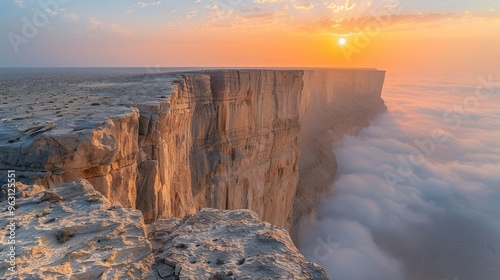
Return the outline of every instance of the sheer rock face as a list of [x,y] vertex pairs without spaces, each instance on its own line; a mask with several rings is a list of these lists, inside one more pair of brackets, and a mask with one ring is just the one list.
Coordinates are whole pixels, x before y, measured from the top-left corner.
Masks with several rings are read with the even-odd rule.
[[[140,211],[123,208],[117,204],[112,204],[84,179],[62,185],[53,189],[36,192],[42,188],[36,185],[28,186],[17,183],[16,199],[18,207],[15,211],[16,223],[16,261],[15,273],[11,273],[9,262],[0,262],[0,278],[29,279],[130,279],[152,280],[161,279],[218,279],[327,279],[324,270],[320,266],[307,262],[294,246],[288,234],[285,230],[259,220],[256,213],[248,210],[228,211],[205,209],[199,213],[182,219],[159,220],[150,226],[148,235]],[[7,253],[9,213],[6,198],[3,194],[0,201],[0,248]]]
[[298,136],[298,145],[301,150],[299,166],[300,179],[297,188],[293,209],[293,220],[290,231],[293,240],[297,240],[298,234],[298,229],[300,222],[307,222],[306,217],[314,214],[322,195],[328,192],[334,180],[337,168],[337,162],[333,152],[334,148],[341,144],[344,135],[354,135],[363,128],[368,126],[371,120],[378,114],[385,111],[386,107],[381,96],[382,89],[385,77],[385,71],[380,71],[373,69],[359,69],[355,70],[339,69],[338,70],[304,71],[304,87],[300,110],[301,131]]
[[315,209],[319,194],[324,193],[335,175],[336,161],[331,152],[332,143],[339,143],[343,133],[354,133],[369,122],[372,116],[385,108],[380,97],[385,72],[374,70],[316,70],[312,71],[266,70],[214,70],[185,73],[156,74],[147,79],[142,76],[97,77],[76,82],[67,77],[50,84],[45,80],[28,81],[26,89],[19,89],[18,82],[4,83],[6,105],[0,108],[0,170],[15,170],[19,180],[52,188],[77,179],[86,179],[110,201],[141,210],[147,223],[160,218],[182,217],[208,207],[223,209],[250,209],[256,211],[261,219],[288,228]]
[[140,108],[141,114],[138,146],[147,159],[139,164],[138,197],[138,209],[142,210],[147,220],[151,221],[161,217],[181,217],[187,214],[192,214],[206,207],[222,209],[252,209],[258,213],[260,218],[281,226],[291,219],[291,209],[298,178],[298,161],[299,151],[296,142],[299,126],[297,114],[302,86],[302,71],[256,71],[215,71],[204,74],[183,75],[181,79],[173,81],[175,88],[167,108],[158,107]]

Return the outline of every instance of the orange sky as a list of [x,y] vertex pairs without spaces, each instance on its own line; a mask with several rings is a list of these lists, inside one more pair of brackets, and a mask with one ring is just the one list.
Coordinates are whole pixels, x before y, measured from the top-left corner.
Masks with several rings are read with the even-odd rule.
[[[169,1],[143,2],[118,9],[118,4],[109,5],[108,10],[97,10],[99,4],[88,4],[94,2],[71,2],[44,27],[39,29],[37,35],[26,44],[19,44],[17,54],[12,51],[11,45],[6,39],[0,47],[2,58],[0,66],[151,66],[174,67],[178,66],[261,67],[374,67],[391,71],[396,70],[474,71],[498,73],[500,68],[500,15],[495,9],[499,4],[483,0],[479,10],[473,10],[470,2],[467,7],[453,10],[454,5],[442,6],[426,1],[428,6],[411,6],[412,1],[401,7],[379,1],[383,8],[374,8],[372,1],[330,1],[324,2],[285,0],[262,0],[244,1],[238,6],[221,9],[220,4],[229,0],[200,0],[191,2]],[[2,25],[6,32],[21,34],[22,21],[13,16]],[[337,43],[340,37],[346,37],[347,44],[343,47]],[[26,8],[19,11],[26,14],[30,18],[30,11]]]
[[[230,66],[337,67],[375,67],[390,70],[427,70],[431,68],[438,71],[461,70],[484,71],[498,71],[500,67],[500,35],[500,22],[499,18],[487,19],[475,16],[468,17],[436,19],[420,22],[394,23],[380,28],[378,32],[372,32],[363,29],[359,32],[353,32],[346,36],[325,31],[305,32],[289,26],[271,24],[257,27],[244,25],[236,26],[230,28],[190,30],[188,35],[184,30],[160,30],[150,34],[148,38],[120,54],[114,54],[120,56],[128,52],[145,51],[144,55],[131,60],[134,65],[146,59],[151,66],[156,63],[162,66],[175,65],[204,66]],[[346,37],[347,44],[343,47],[338,42],[339,37]],[[157,34],[165,34],[171,40],[161,40]]]

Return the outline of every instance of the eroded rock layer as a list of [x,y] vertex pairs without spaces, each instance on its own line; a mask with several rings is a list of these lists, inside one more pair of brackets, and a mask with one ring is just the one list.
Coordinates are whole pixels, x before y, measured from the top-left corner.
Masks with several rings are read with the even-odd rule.
[[168,110],[161,108],[140,109],[141,115],[139,137],[139,146],[146,159],[139,164],[139,178],[137,187],[148,194],[139,194],[137,207],[142,210],[148,220],[153,220],[159,217],[179,217],[197,212],[204,207],[223,209],[251,209],[257,212],[261,218],[274,224],[283,225],[290,216],[295,190],[298,180],[298,160],[299,152],[296,141],[299,130],[298,110],[302,83],[302,71],[215,71],[204,74],[185,75],[173,82],[175,89],[171,96]]
[[333,180],[336,162],[331,150],[332,144],[339,143],[342,135],[355,132],[368,123],[372,116],[385,108],[380,97],[385,72],[372,70],[217,70],[147,75],[99,75],[81,78],[65,75],[61,78],[39,75],[33,78],[0,80],[4,101],[0,107],[0,170],[15,170],[19,180],[52,188],[77,179],[86,179],[110,201],[141,210],[147,223],[160,218],[180,217],[195,213],[205,207],[224,209],[250,209],[256,211],[261,219],[288,228],[313,211],[319,197]]

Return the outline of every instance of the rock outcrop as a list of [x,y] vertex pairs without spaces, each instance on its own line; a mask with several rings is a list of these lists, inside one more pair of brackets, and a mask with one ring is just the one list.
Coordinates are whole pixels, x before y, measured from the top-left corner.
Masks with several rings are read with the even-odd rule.
[[[0,263],[0,278],[4,279],[8,276],[15,276],[14,279],[143,279],[152,273],[149,268],[154,261],[151,244],[148,240],[141,212],[137,210],[127,209],[118,204],[112,204],[85,180],[61,185],[57,188],[36,193],[42,187],[17,184],[16,205],[14,216],[10,216],[10,211],[6,211],[8,205],[5,199],[0,204],[0,215],[1,255],[6,257],[10,246],[14,246],[16,255],[14,269],[15,273],[10,273],[11,264],[3,259]],[[15,218],[15,243],[10,244],[7,238],[12,230],[8,227],[11,217]]]
[[[256,213],[249,210],[223,211],[212,209],[204,209],[198,213],[182,220],[159,220],[149,226],[152,243],[157,252],[155,256],[159,262],[156,266],[157,270],[163,263],[172,263],[179,264],[182,269],[181,279],[328,279],[324,270],[320,266],[306,261],[294,245],[288,233],[283,229],[261,221]],[[182,275],[191,275],[197,277],[186,277]]]
[[0,81],[4,101],[0,109],[0,170],[16,170],[18,178],[25,183],[34,183],[50,188],[79,179],[86,179],[110,201],[141,210],[147,223],[161,218],[182,217],[208,207],[222,209],[251,209],[258,213],[259,218],[288,229],[314,210],[319,196],[333,180],[337,161],[331,153],[332,143],[338,143],[344,133],[353,133],[369,122],[373,115],[385,108],[380,97],[385,72],[376,70],[345,70],[220,70],[148,75],[102,75],[80,78],[65,76],[58,80],[52,76],[46,77],[23,78],[24,87],[19,88],[20,80]]
[[[197,214],[180,219],[159,220],[149,226],[148,235],[140,211],[124,208],[117,204],[112,204],[85,180],[60,185],[54,189],[37,192],[42,187],[35,185],[29,186],[17,184],[17,207],[15,211],[16,223],[16,260],[15,274],[9,271],[9,262],[0,262],[0,278],[31,279],[137,279],[145,280],[168,279],[328,279],[322,267],[306,261],[294,246],[289,235],[285,230],[259,220],[256,213],[248,210],[232,211],[223,211],[212,209],[204,209]],[[7,202],[3,195],[0,204],[0,228],[2,256],[7,249]]]

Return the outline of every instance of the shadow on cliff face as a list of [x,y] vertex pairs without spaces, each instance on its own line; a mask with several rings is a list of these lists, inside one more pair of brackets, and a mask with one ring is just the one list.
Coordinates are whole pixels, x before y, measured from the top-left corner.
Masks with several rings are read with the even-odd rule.
[[310,222],[311,227],[301,233],[299,247],[306,258],[324,266],[332,279],[385,279],[477,279],[488,280],[500,279],[500,206],[500,106],[499,85],[487,76],[465,82],[458,82],[456,77],[443,76],[431,77],[388,77],[384,98],[390,111],[376,118],[371,127],[362,131],[358,137],[346,137],[343,146],[335,151],[339,165],[338,175],[332,193],[323,199],[316,218]]

